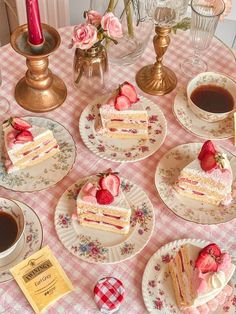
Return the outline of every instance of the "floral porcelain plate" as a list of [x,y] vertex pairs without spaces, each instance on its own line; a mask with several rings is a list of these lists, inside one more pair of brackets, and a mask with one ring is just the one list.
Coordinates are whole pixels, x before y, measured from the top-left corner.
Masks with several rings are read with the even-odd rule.
[[221,121],[211,123],[203,120],[196,116],[190,108],[188,104],[186,92],[184,89],[181,89],[176,96],[173,107],[173,112],[177,120],[181,125],[184,129],[192,134],[205,139],[226,139],[234,137],[233,116]]
[[[147,309],[150,313],[167,314],[181,314],[177,306],[173,289],[172,285],[172,281],[169,273],[167,265],[172,257],[178,250],[181,245],[189,243],[198,246],[202,248],[208,244],[208,242],[202,240],[188,239],[184,239],[182,240],[174,241],[160,248],[150,259],[146,267],[143,275],[142,284],[142,292],[144,301]],[[214,314],[221,314],[225,313],[232,314],[236,312],[236,271],[230,282],[231,286],[235,288],[233,293],[229,300],[219,308]]]
[[[160,160],[156,170],[155,179],[155,184],[161,198],[166,205],[168,207],[177,215],[186,220],[201,224],[217,224],[227,222],[235,218],[236,218],[236,182],[233,183],[233,200],[229,206],[220,207],[203,203],[180,195],[176,192],[173,186],[182,168],[195,159],[203,143],[191,143],[189,144],[179,145],[166,153]],[[235,181],[236,169],[236,158],[228,152],[225,151],[230,161]]]
[[96,132],[94,127],[98,117],[98,108],[100,103],[105,103],[107,96],[97,100],[91,104],[88,105],[81,114],[79,126],[82,139],[86,146],[95,154],[102,158],[118,162],[133,162],[144,159],[153,154],[158,150],[163,143],[165,139],[167,131],[167,124],[164,115],[157,105],[156,105],[149,100],[141,96],[139,100],[143,103],[149,117],[149,140],[125,139],[112,139],[104,137]]
[[36,213],[27,205],[19,201],[13,200],[20,206],[23,211],[25,217],[26,223],[24,236],[14,251],[7,256],[0,259],[0,284],[12,280],[13,278],[9,270],[11,268],[37,251],[41,248],[43,239],[43,231],[41,223]]
[[153,231],[155,218],[152,203],[144,192],[136,185],[125,179],[121,179],[121,188],[129,203],[132,210],[130,232],[126,235],[121,235],[110,232],[102,231],[86,227],[80,225],[77,220],[72,219],[72,215],[76,210],[76,198],[79,190],[84,183],[89,178],[84,178],[79,180],[66,190],[59,200],[55,213],[55,227],[59,238],[62,243],[72,254],[85,261],[93,263],[115,263],[123,261],[132,257],[141,251],[149,241]]
[[[22,192],[31,192],[46,189],[56,184],[66,176],[71,169],[75,161],[76,155],[76,148],[75,143],[71,135],[67,129],[59,123],[48,118],[40,117],[25,117],[23,118],[33,124],[53,130],[53,133],[60,147],[60,152],[54,156],[32,167],[9,174],[6,172],[4,164],[4,158],[0,150],[0,186],[12,190]],[[0,136],[0,148],[3,139]]]

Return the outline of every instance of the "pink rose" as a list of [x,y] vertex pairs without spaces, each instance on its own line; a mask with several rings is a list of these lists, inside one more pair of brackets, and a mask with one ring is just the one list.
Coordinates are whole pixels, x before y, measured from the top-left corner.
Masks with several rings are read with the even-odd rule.
[[97,27],[101,24],[102,17],[97,11],[91,10],[87,12],[86,13],[86,19],[87,23],[91,24]]
[[72,43],[72,47],[75,44],[77,48],[83,49],[83,50],[91,48],[98,40],[97,37],[97,31],[96,27],[90,24],[81,24],[79,25],[74,27]]
[[109,37],[114,38],[121,38],[123,34],[122,31],[122,27],[120,22],[118,18],[114,16],[115,15],[111,12],[107,12],[102,18],[101,23],[102,27],[107,33]]

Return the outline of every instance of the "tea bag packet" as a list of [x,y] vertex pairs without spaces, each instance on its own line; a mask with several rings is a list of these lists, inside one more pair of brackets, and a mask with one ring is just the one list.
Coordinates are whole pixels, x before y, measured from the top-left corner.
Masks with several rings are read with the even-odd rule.
[[73,290],[72,284],[68,278],[64,271],[55,257],[48,246],[46,246],[17,265],[10,269],[11,272],[30,304],[36,313],[39,313],[59,298]]

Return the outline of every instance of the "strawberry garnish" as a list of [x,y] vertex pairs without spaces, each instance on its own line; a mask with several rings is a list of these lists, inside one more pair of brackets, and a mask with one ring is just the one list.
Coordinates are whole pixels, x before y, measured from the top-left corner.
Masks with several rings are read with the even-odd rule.
[[114,198],[112,194],[107,190],[105,189],[100,189],[102,190],[98,190],[96,194],[96,197],[98,204],[105,205],[111,204],[114,200]]
[[215,259],[215,258],[210,255],[205,253],[206,254],[201,254],[198,258],[195,264],[195,267],[199,269],[203,274],[205,273],[212,272],[216,272],[218,267],[218,265]]
[[201,250],[200,253],[205,253],[213,255],[216,257],[222,256],[221,255],[221,251],[219,247],[214,243],[212,243],[208,245]]
[[131,103],[128,97],[122,95],[118,95],[115,100],[115,109],[116,109],[120,111],[128,109],[131,105]]
[[200,159],[200,164],[202,169],[207,172],[209,172],[218,167],[217,161],[216,158],[215,153],[210,152],[206,152],[203,156],[201,160]]
[[26,122],[26,121],[16,117],[14,118],[10,118],[11,121],[10,122],[12,126],[15,130],[22,131],[27,130],[32,127],[30,123]]
[[130,101],[131,104],[135,103],[140,100],[139,99],[138,97],[134,86],[128,82],[124,82],[120,87],[120,95],[126,96]]
[[212,243],[201,250],[197,259],[195,263],[195,267],[199,269],[202,273],[215,272],[218,270],[218,266],[220,265],[222,261],[221,257],[222,255],[221,251],[217,245],[213,243]]
[[106,189],[114,196],[118,196],[119,194],[120,182],[120,178],[115,174],[107,174],[109,175],[102,176],[99,182],[99,184],[102,189]]
[[15,143],[22,143],[31,142],[33,141],[33,137],[32,133],[26,130],[24,131],[22,131],[16,135],[16,138]]
[[216,151],[214,146],[212,142],[213,141],[207,140],[209,141],[206,141],[203,145],[201,150],[198,156],[198,159],[201,160],[202,160],[205,154],[210,152],[211,153],[216,154]]

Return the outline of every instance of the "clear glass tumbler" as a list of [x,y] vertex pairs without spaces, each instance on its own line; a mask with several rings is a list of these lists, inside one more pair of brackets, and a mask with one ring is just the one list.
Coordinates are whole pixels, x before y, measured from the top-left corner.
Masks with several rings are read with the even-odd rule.
[[193,77],[202,72],[207,71],[207,63],[199,57],[203,51],[207,49],[210,45],[216,29],[220,16],[224,12],[225,6],[224,0],[192,0],[191,3],[192,12],[191,25],[190,34],[191,32],[191,39],[194,50],[194,55],[191,57],[184,60],[181,64],[181,68],[183,73],[189,77]]

